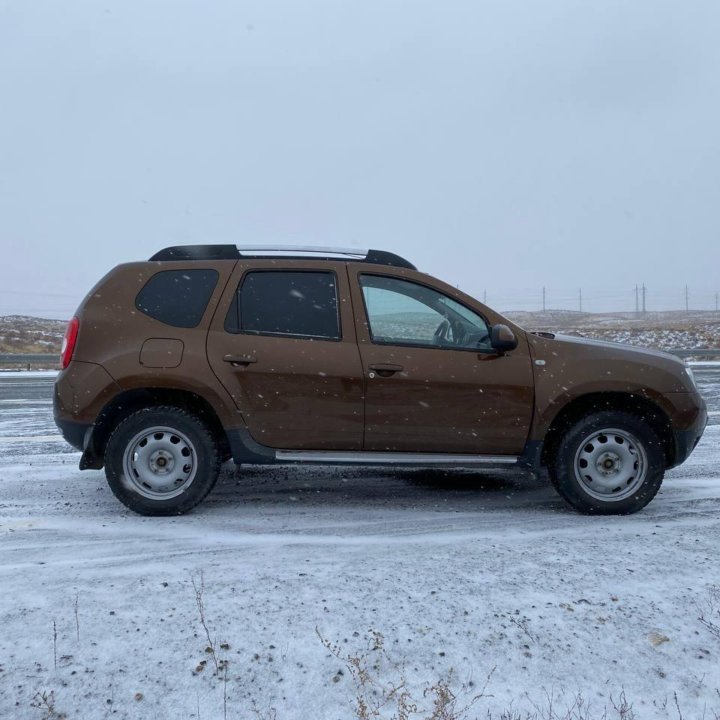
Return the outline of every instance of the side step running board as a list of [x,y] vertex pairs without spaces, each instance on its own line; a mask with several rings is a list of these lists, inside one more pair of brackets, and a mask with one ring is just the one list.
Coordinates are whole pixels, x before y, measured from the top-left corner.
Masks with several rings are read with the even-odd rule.
[[426,453],[382,452],[350,451],[320,451],[276,450],[275,457],[277,462],[296,462],[332,464],[393,465],[403,465],[426,466],[440,465],[461,467],[478,466],[499,466],[516,465],[520,460],[518,456]]

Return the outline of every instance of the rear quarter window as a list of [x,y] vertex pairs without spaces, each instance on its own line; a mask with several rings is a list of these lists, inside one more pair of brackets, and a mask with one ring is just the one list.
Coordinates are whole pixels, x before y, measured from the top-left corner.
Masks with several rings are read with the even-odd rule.
[[219,279],[219,274],[216,270],[206,269],[191,269],[161,271],[152,276],[136,297],[135,305],[139,311],[165,324],[181,328],[192,328],[197,326],[200,322]]

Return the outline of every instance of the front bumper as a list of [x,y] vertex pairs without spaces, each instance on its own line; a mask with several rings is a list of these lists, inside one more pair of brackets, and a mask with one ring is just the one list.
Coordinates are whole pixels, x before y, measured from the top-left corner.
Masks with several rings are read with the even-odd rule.
[[668,467],[674,467],[683,463],[691,454],[699,442],[703,434],[707,424],[708,418],[706,402],[697,394],[698,410],[696,418],[690,428],[683,430],[673,430],[675,449],[675,454],[673,463]]

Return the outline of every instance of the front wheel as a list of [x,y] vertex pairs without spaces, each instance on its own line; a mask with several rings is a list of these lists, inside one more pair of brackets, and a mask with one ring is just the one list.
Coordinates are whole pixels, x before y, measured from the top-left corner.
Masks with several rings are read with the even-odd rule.
[[197,417],[179,408],[168,406],[144,408],[132,414],[120,423],[109,438],[105,452],[105,467],[108,484],[117,498],[130,509],[142,515],[178,515],[187,512],[204,499],[216,482],[220,470],[221,459],[216,440],[205,424]]
[[654,430],[640,417],[624,412],[602,411],[582,418],[566,432],[559,444],[555,457],[550,466],[550,476],[557,491],[568,503],[581,512],[591,514],[628,514],[636,512],[646,506],[659,491],[664,476],[665,458],[661,442]]

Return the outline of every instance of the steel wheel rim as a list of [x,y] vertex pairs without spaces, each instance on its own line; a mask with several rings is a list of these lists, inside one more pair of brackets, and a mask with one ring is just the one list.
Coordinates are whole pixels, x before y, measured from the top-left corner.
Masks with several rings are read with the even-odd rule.
[[608,428],[591,433],[580,444],[575,456],[574,465],[574,472],[584,491],[593,498],[608,502],[617,502],[632,496],[643,484],[646,478],[648,465],[647,455],[643,446],[630,432],[615,428]]
[[163,426],[158,426],[145,429],[135,435],[126,446],[123,458],[124,474],[134,490],[147,499],[169,499],[179,496],[193,482],[197,469],[197,454],[193,444],[186,435],[174,428]]

